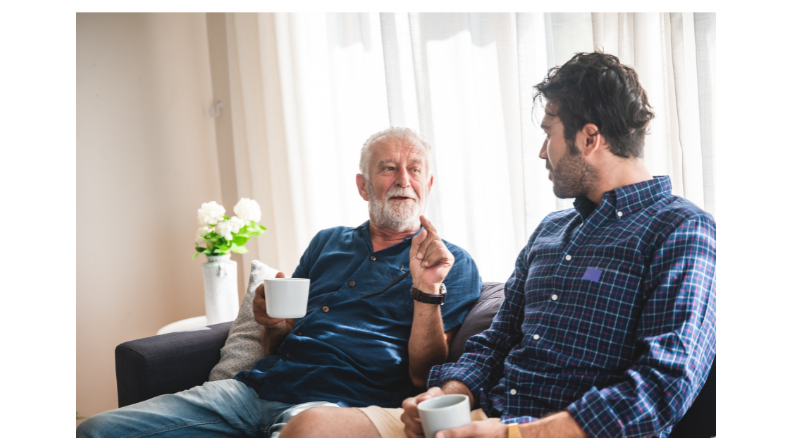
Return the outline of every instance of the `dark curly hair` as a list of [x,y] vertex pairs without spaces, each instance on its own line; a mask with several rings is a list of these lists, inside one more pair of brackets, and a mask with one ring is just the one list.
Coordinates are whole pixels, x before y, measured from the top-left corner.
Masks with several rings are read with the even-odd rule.
[[586,124],[591,123],[598,127],[613,154],[625,158],[643,156],[644,140],[648,125],[654,116],[645,91],[640,85],[637,74],[631,67],[623,65],[616,56],[596,52],[594,53],[578,53],[562,66],[550,69],[544,81],[534,86],[534,108],[541,97],[557,106],[557,115],[563,124],[565,139],[573,150],[575,136]]

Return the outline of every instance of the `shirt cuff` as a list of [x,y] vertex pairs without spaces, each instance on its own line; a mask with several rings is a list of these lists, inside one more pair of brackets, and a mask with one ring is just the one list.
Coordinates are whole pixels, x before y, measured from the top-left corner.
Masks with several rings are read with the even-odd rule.
[[533,417],[527,416],[518,416],[520,417],[514,416],[516,417],[500,417],[500,423],[505,424],[510,424],[514,423],[521,424],[531,422],[539,419]]
[[623,428],[614,412],[607,404],[596,387],[592,387],[586,394],[577,401],[568,406],[567,410],[573,418],[589,437],[621,437],[623,434]]

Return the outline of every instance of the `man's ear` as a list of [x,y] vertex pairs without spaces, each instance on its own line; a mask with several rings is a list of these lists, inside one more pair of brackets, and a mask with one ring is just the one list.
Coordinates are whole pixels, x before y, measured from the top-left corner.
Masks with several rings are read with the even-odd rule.
[[428,187],[428,192],[430,193],[432,185],[433,185],[434,179],[433,175],[431,175],[429,180]]
[[579,147],[582,148],[583,156],[587,157],[593,154],[598,149],[605,146],[605,142],[604,137],[600,134],[598,126],[588,122],[581,130],[576,137]]
[[363,200],[367,201],[369,200],[367,192],[367,182],[363,174],[356,174],[356,180],[358,191]]

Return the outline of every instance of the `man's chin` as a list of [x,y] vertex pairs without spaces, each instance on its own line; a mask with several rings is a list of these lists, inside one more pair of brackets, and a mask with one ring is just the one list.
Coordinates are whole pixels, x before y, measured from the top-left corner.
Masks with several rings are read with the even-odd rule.
[[553,191],[555,196],[560,199],[569,199],[574,198],[578,195],[574,195],[569,192],[565,191],[561,191],[554,183],[553,187]]
[[419,223],[419,218],[414,220],[403,220],[399,221],[393,220],[389,220],[382,225],[397,232],[401,232],[414,229]]

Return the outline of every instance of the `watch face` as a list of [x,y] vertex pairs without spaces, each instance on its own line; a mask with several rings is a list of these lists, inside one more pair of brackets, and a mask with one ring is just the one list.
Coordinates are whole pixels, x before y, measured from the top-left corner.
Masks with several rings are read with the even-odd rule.
[[440,294],[446,294],[446,287],[443,282],[440,287]]

